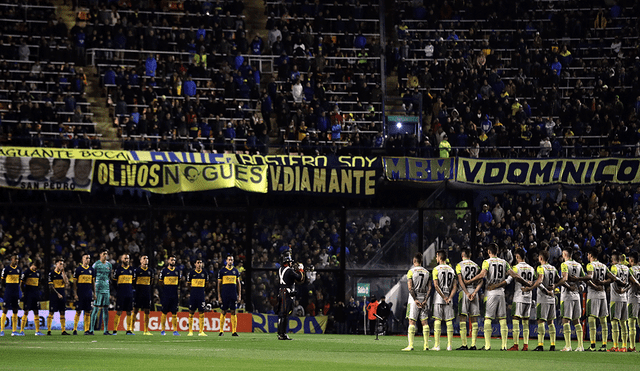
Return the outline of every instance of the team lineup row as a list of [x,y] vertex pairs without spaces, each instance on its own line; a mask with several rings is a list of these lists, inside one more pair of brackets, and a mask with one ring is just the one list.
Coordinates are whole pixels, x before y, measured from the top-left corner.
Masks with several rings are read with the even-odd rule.
[[[579,346],[574,351],[584,351],[584,333],[580,318],[582,314],[581,291],[587,290],[586,314],[588,318],[590,345],[586,351],[635,352],[636,328],[640,305],[640,269],[637,252],[632,252],[627,263],[618,251],[612,251],[610,268],[598,261],[596,251],[587,252],[588,263],[585,268],[575,260],[580,256],[567,247],[562,251],[563,261],[560,272],[550,263],[548,251],[542,250],[538,256],[539,264],[536,269],[525,262],[526,251],[517,248],[515,255],[517,264],[513,266],[497,256],[498,247],[493,243],[488,249],[489,258],[484,260],[481,267],[471,260],[471,251],[467,249],[462,251],[462,260],[454,269],[446,263],[447,258],[445,250],[438,251],[436,255],[437,265],[430,274],[422,265],[422,254],[418,253],[413,260],[413,266],[407,273],[409,293],[407,316],[409,320],[408,345],[403,351],[413,351],[417,320],[422,322],[424,339],[423,350],[429,350],[429,310],[434,320],[434,345],[432,350],[440,350],[440,340],[442,321],[446,323],[448,345],[446,350],[452,350],[454,307],[454,297],[459,292],[460,335],[463,345],[456,350],[491,350],[492,321],[499,320],[501,339],[501,350],[519,351],[520,326],[522,325],[523,351],[528,350],[530,311],[535,304],[538,325],[538,345],[533,351],[543,351],[546,330],[550,339],[550,351],[555,351],[556,341],[556,304],[555,289],[560,288],[560,306],[565,344],[561,351],[571,351],[571,322],[574,326]],[[507,348],[508,329],[506,315],[505,286],[515,280],[512,305],[513,333],[513,347]],[[484,285],[484,347],[477,349],[478,319],[481,315],[480,290]],[[599,319],[602,330],[602,347],[596,349],[596,324]],[[611,320],[613,347],[608,348],[608,316]],[[467,338],[467,320],[471,323],[471,344]],[[609,286],[610,306],[607,302],[606,290]],[[537,290],[535,303],[532,294],[533,290]]]
[[[125,326],[127,335],[133,335],[134,321],[138,312],[142,312],[140,328],[144,329],[143,335],[153,335],[149,330],[149,316],[152,300],[152,288],[156,280],[154,270],[150,268],[148,256],[140,256],[140,266],[134,269],[130,264],[129,254],[122,255],[119,259],[119,264],[114,266],[108,261],[109,253],[106,249],[101,251],[99,260],[90,266],[90,254],[83,254],[81,263],[76,269],[71,279],[64,273],[64,259],[57,259],[48,277],[48,286],[50,291],[49,314],[47,320],[47,335],[50,335],[55,312],[59,312],[62,335],[71,335],[65,331],[66,289],[71,288],[76,310],[72,335],[77,335],[77,329],[81,315],[84,311],[84,335],[93,335],[95,329],[99,328],[101,313],[105,335],[115,335],[123,312],[127,315]],[[200,324],[203,323],[206,309],[205,298],[205,289],[211,282],[209,275],[203,268],[203,260],[196,260],[194,269],[189,272],[185,281],[180,271],[176,269],[176,256],[168,256],[165,267],[160,271],[157,281],[161,291],[162,312],[160,325],[161,335],[165,335],[167,315],[171,312],[173,335],[179,336],[177,329],[177,316],[180,284],[184,281],[189,289],[189,336],[193,336],[193,317],[198,311]],[[4,286],[4,305],[1,322],[0,336],[4,336],[4,328],[9,310],[12,310],[12,336],[24,336],[28,313],[32,311],[37,319],[41,280],[40,261],[34,260],[23,272],[18,265],[18,255],[14,253],[11,257],[10,265],[2,270],[1,280]],[[222,311],[220,317],[222,324],[227,313],[231,314],[232,335],[238,337],[236,307],[241,298],[241,288],[240,273],[234,265],[234,256],[227,256],[226,265],[220,269],[217,275],[218,300],[221,304]],[[108,331],[110,297],[112,286],[115,286],[116,298],[115,308],[116,312],[113,334]],[[23,303],[24,314],[18,331],[18,312],[20,299]],[[36,329],[35,336],[42,336],[39,321],[34,321]],[[201,324],[198,336],[207,336]],[[225,334],[222,325],[218,336]]]

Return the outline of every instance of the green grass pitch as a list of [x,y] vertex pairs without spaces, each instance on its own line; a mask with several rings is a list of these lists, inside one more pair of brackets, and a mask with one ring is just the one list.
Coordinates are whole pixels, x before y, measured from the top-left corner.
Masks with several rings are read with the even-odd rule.
[[[290,335],[295,341],[278,341],[275,334],[251,333],[241,333],[239,337],[232,337],[226,332],[224,338],[210,332],[208,337],[187,337],[185,333],[178,337],[156,333],[152,336],[127,336],[123,333],[116,336],[62,336],[54,332],[54,336],[35,337],[32,330],[24,337],[0,337],[0,369],[5,370],[193,370],[202,369],[251,370],[271,370],[280,369],[326,371],[349,370],[376,370],[422,368],[436,368],[440,370],[599,370],[640,370],[640,353],[541,352],[463,351],[401,351],[407,344],[406,336],[381,336],[378,341],[372,336],[298,334]],[[422,349],[422,337],[416,336],[416,346]],[[492,347],[499,348],[500,339],[492,339]],[[564,340],[558,338],[557,349],[563,348]],[[454,341],[454,349],[461,344],[457,337]],[[442,336],[441,346],[446,347],[446,337]],[[532,338],[530,345],[536,346],[536,341]],[[478,339],[478,344],[483,344],[483,340]],[[429,343],[433,347],[433,336]],[[544,346],[548,349],[548,339]]]

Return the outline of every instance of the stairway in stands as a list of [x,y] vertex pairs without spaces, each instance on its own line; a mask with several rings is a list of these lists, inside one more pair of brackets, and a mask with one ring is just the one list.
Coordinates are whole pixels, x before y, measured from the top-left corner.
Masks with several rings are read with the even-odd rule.
[[[103,95],[100,87],[99,76],[95,67],[89,65],[82,67],[87,77],[87,82],[86,91],[87,99],[91,105],[91,111],[93,114],[93,120],[97,123],[96,132],[102,134],[101,140],[103,149],[122,149],[122,141],[117,136],[117,132],[112,123],[112,119],[109,114],[109,110],[106,105],[106,99]],[[57,16],[63,19],[69,30],[75,26],[77,11],[72,10],[71,5],[65,5],[63,0],[53,0],[53,5],[57,6]]]

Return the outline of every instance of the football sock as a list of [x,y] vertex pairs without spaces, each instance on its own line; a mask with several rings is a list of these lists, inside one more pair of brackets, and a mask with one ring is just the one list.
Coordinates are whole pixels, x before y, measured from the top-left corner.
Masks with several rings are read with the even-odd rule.
[[584,347],[584,336],[583,327],[581,323],[577,323],[576,325],[575,323],[575,329],[578,342],[578,347]]
[[144,313],[144,331],[147,332],[149,331],[149,317],[150,317],[148,313]]
[[518,345],[519,344],[520,328],[520,321],[517,319],[513,319],[512,324],[513,337],[513,341],[514,345]]
[[624,348],[628,347],[627,346],[628,333],[627,328],[625,325],[625,323],[620,323],[620,324],[622,339],[621,341],[623,349]]
[[434,347],[438,348],[440,344],[441,328],[441,320],[436,319],[435,321],[434,319]]
[[161,316],[161,331],[165,331],[166,314],[164,312]]
[[563,324],[563,331],[565,343],[565,347],[568,348],[571,346],[571,326],[569,322]]
[[220,332],[224,332],[225,317],[225,313],[223,311],[220,315]]
[[636,339],[636,319],[634,318],[630,318],[627,323],[628,324],[629,336],[629,344],[630,348],[635,349]]
[[193,315],[191,312],[188,317],[188,329],[189,333],[191,333],[193,329]]
[[504,318],[499,320],[501,336],[501,349],[503,349],[507,347],[508,335],[508,331],[507,320]]
[[619,333],[619,322],[617,319],[613,319],[612,321],[611,319],[611,328],[613,345],[614,347],[618,347]]
[[424,344],[427,344],[427,348],[430,334],[430,328],[428,324],[428,323],[423,325],[423,332]]
[[447,320],[446,323],[447,332],[448,348],[450,348],[452,347],[452,343],[454,331],[453,326],[452,320]]
[[466,320],[461,320],[459,324],[460,326],[460,335],[462,343],[462,346],[467,346],[467,324]]
[[475,320],[471,323],[472,333],[471,331],[472,336],[471,346],[476,346],[476,342],[478,333],[479,326],[477,320]]
[[522,322],[523,332],[523,343],[524,345],[528,345],[529,339],[530,334],[529,321],[528,319],[523,319]]
[[85,312],[84,315],[84,330],[85,332],[89,331],[90,327],[90,320],[91,316]]
[[231,318],[232,333],[236,333],[237,331],[237,315],[232,313]]
[[98,317],[98,312],[100,309],[96,307],[95,306],[92,310],[91,314],[90,331],[93,332],[95,328]]
[[543,346],[544,345],[545,327],[544,322],[539,322],[538,325],[538,344],[539,346]]
[[204,313],[200,313],[199,316],[199,331],[200,333],[204,333],[204,323],[205,315]]
[[550,338],[550,344],[551,346],[555,346],[556,344],[556,328],[554,322],[552,322],[548,325],[548,329]]
[[596,343],[596,318],[591,316],[588,317],[589,335],[591,345]]
[[408,345],[409,347],[413,347],[414,345],[414,339],[416,331],[416,326],[414,325],[409,325],[408,330]]
[[103,307],[102,310],[102,317],[104,325],[104,332],[107,332],[108,330],[109,316],[108,311],[108,307]]
[[17,332],[18,324],[18,317],[17,313],[13,313],[12,316],[12,330],[13,332]]
[[608,323],[607,317],[600,317],[600,321],[602,334],[602,343],[603,345],[607,345],[608,337],[609,334]]
[[66,318],[65,318],[63,313],[60,314],[61,331],[65,331],[66,329]]
[[116,331],[118,330],[118,326],[120,322],[121,316],[121,314],[117,314],[116,312],[115,316],[114,325],[114,331]]
[[485,349],[490,349],[491,343],[490,345],[491,340],[492,328],[491,323],[491,319],[486,318],[484,322],[484,331],[485,345]]
[[0,331],[4,331],[5,324],[6,322],[7,315],[3,312],[1,316],[0,325]]
[[172,325],[173,331],[178,331],[177,324],[177,314],[173,313],[175,314],[172,314]]
[[77,331],[79,321],[80,317],[80,312],[76,312],[75,316],[74,317],[74,321],[73,330],[76,331]]
[[[22,317],[21,330],[23,332],[26,327],[28,322],[28,315],[26,314]],[[37,322],[37,317],[36,320],[33,322]]]
[[34,321],[36,332],[40,332],[40,327],[39,316],[36,310],[34,313]]
[[53,318],[53,314],[51,313],[47,316],[48,322],[47,327],[48,331],[51,331]]
[[128,323],[127,331],[133,331],[133,325],[135,317],[130,313],[127,316],[127,325]]

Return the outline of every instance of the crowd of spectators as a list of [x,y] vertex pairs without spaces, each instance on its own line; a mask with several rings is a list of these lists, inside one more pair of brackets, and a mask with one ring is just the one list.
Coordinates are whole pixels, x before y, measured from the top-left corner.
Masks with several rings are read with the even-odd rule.
[[396,4],[396,21],[397,39],[387,45],[387,73],[396,69],[406,111],[414,111],[421,104],[425,116],[423,145],[415,146],[416,139],[404,143],[414,148],[392,148],[398,153],[417,152],[424,156],[434,155],[444,138],[454,149],[443,153],[475,157],[552,157],[635,156],[639,140],[637,122],[638,104],[637,94],[640,72],[637,23],[640,7],[633,1],[619,1],[610,3],[573,1],[454,1],[441,0],[432,2],[407,1]]
[[29,0],[0,3],[0,19],[2,19],[2,35],[0,39],[0,114],[2,118],[0,129],[3,144],[34,147],[51,146],[62,148],[100,148],[100,143],[92,117],[90,105],[86,92],[87,77],[82,68],[75,65],[67,27],[61,19],[56,19],[56,7],[46,1]]

